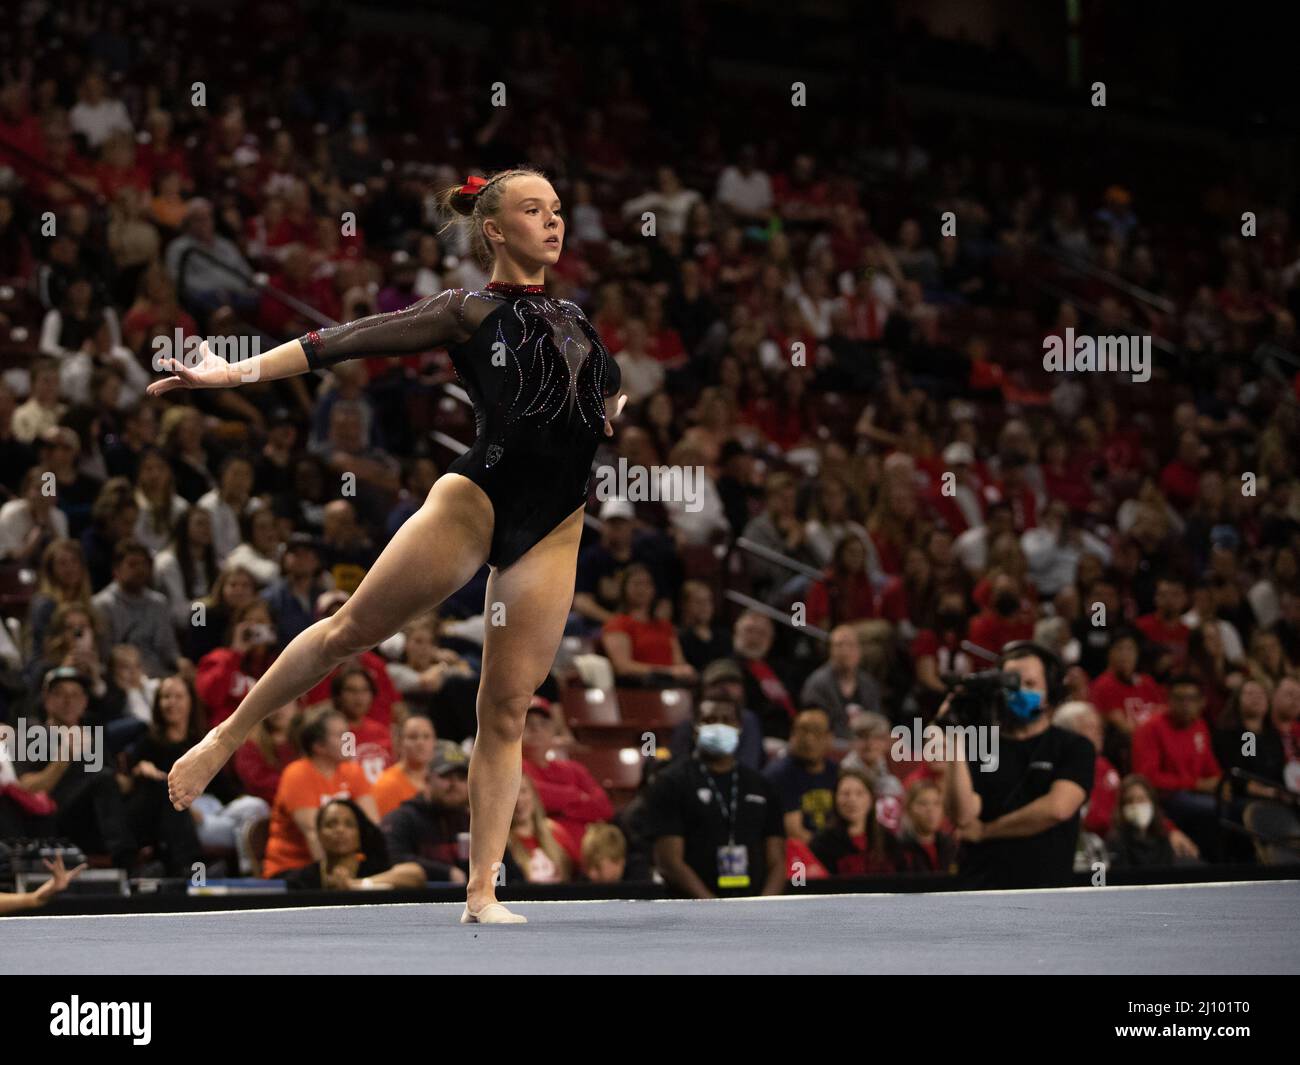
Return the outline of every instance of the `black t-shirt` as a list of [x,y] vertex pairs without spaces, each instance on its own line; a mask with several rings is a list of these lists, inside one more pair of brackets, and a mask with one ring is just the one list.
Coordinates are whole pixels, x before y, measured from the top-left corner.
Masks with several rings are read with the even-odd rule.
[[673,594],[675,583],[671,565],[666,565],[662,550],[653,535],[642,533],[635,535],[629,559],[619,560],[599,540],[582,549],[579,558],[575,585],[576,591],[591,594],[600,605],[610,610],[618,610],[618,595],[623,573],[632,564],[644,565],[650,570],[657,598]]
[[[1089,794],[1094,777],[1096,753],[1087,738],[1051,725],[1043,734],[1024,740],[1008,739],[1004,733],[999,738],[998,769],[983,773],[977,760],[971,762],[972,785],[982,800],[980,820],[987,823],[1027,805],[1047,794],[1056,780],[1071,780]],[[959,862],[961,878],[972,888],[1025,888],[1067,886],[1070,882],[1081,817],[1077,811],[1073,817],[1033,836],[963,845]]]
[[1094,678],[1107,669],[1109,650],[1118,626],[1091,626],[1089,616],[1074,623],[1072,630],[1074,636],[1080,643],[1080,657],[1079,664],[1090,677]]
[[702,673],[706,666],[716,659],[730,657],[732,653],[732,643],[729,635],[723,628],[715,626],[711,630],[711,634],[708,640],[702,639],[693,628],[677,628],[677,634],[685,659],[698,671]]
[[718,847],[729,844],[729,821],[718,804],[718,794],[727,806],[731,806],[733,782],[732,771],[718,774],[708,772],[696,757],[677,760],[659,773],[647,795],[644,822],[645,835],[653,841],[665,836],[681,836],[684,840],[684,860],[716,896],[759,895],[767,876],[766,843],[770,837],[785,837],[780,800],[774,788],[761,774],[738,763],[733,770],[740,775],[736,783],[735,844],[747,847],[749,888],[718,888]]
[[783,814],[799,810],[805,828],[814,835],[827,827],[834,805],[834,792],[838,776],[838,767],[828,760],[824,761],[821,769],[816,772],[809,770],[806,765],[790,756],[785,756],[768,765],[763,774],[775,787],[779,795]]
[[[1244,754],[1242,736],[1246,730],[1242,727],[1217,729],[1213,734],[1212,741],[1214,753],[1221,768],[1225,774],[1236,767],[1254,776],[1260,777],[1277,786],[1283,786],[1286,763],[1286,755],[1281,735],[1275,727],[1266,722],[1262,730],[1255,734],[1256,747],[1253,755]],[[1244,797],[1247,793],[1244,783],[1233,780],[1232,787],[1234,797]]]
[[194,744],[189,740],[173,741],[162,739],[150,733],[145,733],[127,750],[127,759],[132,768],[143,761],[148,761],[163,773],[169,773],[174,765]]
[[[285,871],[272,878],[286,881],[288,890],[324,890],[323,885],[321,862],[314,862],[308,865]],[[389,867],[388,863],[363,858],[356,874],[359,879],[385,872]]]

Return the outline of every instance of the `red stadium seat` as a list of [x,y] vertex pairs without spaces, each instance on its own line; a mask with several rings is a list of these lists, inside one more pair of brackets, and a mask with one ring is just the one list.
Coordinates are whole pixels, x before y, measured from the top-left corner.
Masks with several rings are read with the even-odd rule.
[[609,795],[616,808],[621,808],[635,794],[641,783],[642,759],[639,747],[590,747],[575,749],[570,755],[585,766],[594,778]]
[[618,689],[613,700],[597,690],[579,687],[565,688],[562,698],[566,719],[575,735],[582,742],[605,748],[640,742],[646,732],[655,733],[659,743],[664,742],[667,735],[677,723],[691,717],[693,704],[689,692],[681,689]]

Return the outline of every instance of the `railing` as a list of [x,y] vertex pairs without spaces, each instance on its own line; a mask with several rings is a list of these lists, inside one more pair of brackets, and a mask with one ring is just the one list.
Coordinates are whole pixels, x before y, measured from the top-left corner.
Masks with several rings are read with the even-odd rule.
[[92,201],[96,206],[104,207],[108,205],[107,198],[82,184],[79,179],[51,165],[45,161],[7,142],[0,141],[0,150],[20,159],[33,168],[72,187],[80,199]]
[[725,599],[754,612],[762,614],[774,622],[796,631],[809,635],[824,642],[829,642],[829,633],[820,627],[808,624],[800,626],[795,624],[786,613],[750,596],[732,589],[728,589],[723,592]]
[[[1068,272],[1102,281],[1135,300],[1165,315],[1173,315],[1177,309],[1173,302],[1139,287],[1116,274],[1056,248],[1041,243],[1035,247],[1035,251],[1061,266]],[[1029,280],[1034,287],[1060,301],[1068,301],[1095,318],[1100,314],[1099,307],[1087,301],[1077,294],[1045,280],[1034,271]],[[1176,355],[1176,347],[1164,339],[1150,334],[1149,327],[1123,318],[1120,324],[1135,335],[1150,335],[1152,346],[1166,355]]]
[[735,541],[735,547],[740,550],[791,570],[791,571],[815,580],[821,579],[824,575],[823,571],[756,542],[746,537],[742,536]]
[[1035,249],[1037,253],[1054,260],[1068,271],[1102,281],[1119,290],[1137,302],[1146,304],[1163,314],[1174,314],[1177,309],[1173,301],[1144,289],[1113,272],[1105,269],[1082,257],[1045,243],[1039,243]]
[[264,294],[269,295],[319,326],[326,327],[339,324],[336,320],[324,314],[317,309],[261,279],[255,274],[249,274],[218,258],[201,247],[191,246],[182,253],[177,269],[177,286],[183,296],[186,268],[191,258],[196,257],[206,260]]

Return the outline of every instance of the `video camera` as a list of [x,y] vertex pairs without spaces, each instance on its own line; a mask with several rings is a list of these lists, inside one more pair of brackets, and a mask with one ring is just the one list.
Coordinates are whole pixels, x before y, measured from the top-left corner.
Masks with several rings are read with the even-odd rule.
[[944,673],[941,678],[951,697],[948,715],[958,726],[999,726],[1023,723],[1023,719],[1012,715],[1009,698],[1021,688],[1021,679],[1018,673],[994,669],[989,669],[967,674]]
[[988,669],[968,674],[943,674],[941,678],[952,697],[948,713],[957,725],[1022,727],[1039,716],[1047,705],[1055,705],[1063,696],[1064,667],[1054,652],[1032,641],[1015,641],[1004,646],[1000,655],[994,655],[966,640],[960,645],[968,653],[1004,664],[1012,657],[1034,655],[1043,665],[1047,689],[1046,702],[1038,691],[1022,690],[1020,673],[997,668]]

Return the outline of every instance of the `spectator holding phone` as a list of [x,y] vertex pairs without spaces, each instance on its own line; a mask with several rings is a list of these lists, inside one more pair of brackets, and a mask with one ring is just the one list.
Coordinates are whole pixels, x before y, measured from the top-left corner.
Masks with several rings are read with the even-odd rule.
[[212,725],[219,724],[233,713],[246,693],[274,660],[278,639],[268,603],[255,597],[236,611],[229,633],[229,646],[210,651],[199,661],[196,679],[196,691],[210,710]]

